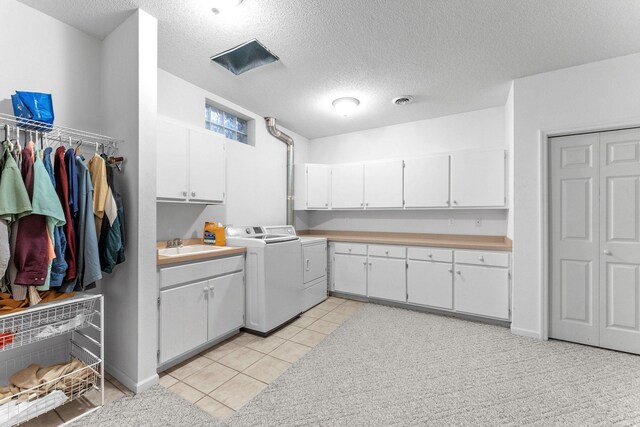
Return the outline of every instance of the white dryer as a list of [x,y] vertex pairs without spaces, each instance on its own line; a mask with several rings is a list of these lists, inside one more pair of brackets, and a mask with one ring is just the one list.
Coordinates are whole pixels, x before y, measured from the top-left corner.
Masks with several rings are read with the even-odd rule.
[[[327,299],[327,239],[323,237],[307,236],[298,236],[301,242],[302,258],[302,280],[300,284],[302,292],[300,311],[303,312]],[[296,236],[296,232],[293,226],[267,226],[264,227],[267,232],[279,235],[285,235]]]

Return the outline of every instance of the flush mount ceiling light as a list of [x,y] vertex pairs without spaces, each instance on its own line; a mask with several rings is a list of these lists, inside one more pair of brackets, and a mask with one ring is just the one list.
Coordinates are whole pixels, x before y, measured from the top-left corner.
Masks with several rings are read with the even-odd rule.
[[244,0],[215,0],[211,3],[213,4],[212,11],[216,15],[227,11],[232,9],[240,4]]
[[343,97],[335,99],[332,103],[333,106],[339,114],[346,117],[353,113],[360,103],[358,99],[351,97]]
[[412,103],[414,99],[414,97],[410,95],[402,95],[404,96],[399,96],[392,99],[392,103],[396,105],[406,105]]

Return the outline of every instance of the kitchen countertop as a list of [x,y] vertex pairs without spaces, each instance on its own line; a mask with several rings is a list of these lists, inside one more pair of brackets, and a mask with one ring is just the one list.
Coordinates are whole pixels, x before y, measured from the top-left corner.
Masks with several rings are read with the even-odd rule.
[[[246,252],[246,248],[242,247],[236,247],[224,246],[223,248],[214,252],[204,253],[187,254],[175,256],[161,256],[156,251],[157,262],[157,266],[162,266],[187,262],[213,259],[235,255],[243,254]],[[183,242],[184,246],[203,244],[203,239],[184,239]],[[156,249],[166,248],[166,241],[161,241],[156,244]]]
[[303,230],[298,232],[299,236],[311,236],[324,237],[331,242],[342,242],[376,244],[384,244],[414,246],[443,247],[457,249],[471,249],[505,251],[512,251],[512,240],[504,236],[455,235],[443,234],[409,233],[375,232],[351,231],[319,230]]

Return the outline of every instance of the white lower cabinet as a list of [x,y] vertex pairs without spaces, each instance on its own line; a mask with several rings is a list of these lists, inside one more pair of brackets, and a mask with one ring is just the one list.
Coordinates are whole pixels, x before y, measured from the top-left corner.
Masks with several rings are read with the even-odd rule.
[[207,323],[208,313],[208,301],[205,290],[209,281],[202,281],[160,292],[160,308],[159,312],[160,332],[160,363],[169,360],[205,343],[208,337]]
[[406,259],[380,258],[370,256],[368,262],[369,266],[368,281],[368,297],[377,298],[401,302],[406,302]]
[[162,365],[205,344],[216,340],[244,326],[244,257],[240,256],[161,268],[159,272],[159,343],[158,364]]
[[367,296],[367,268],[368,264],[366,256],[336,253],[334,257],[334,287],[335,291],[362,296]]
[[408,260],[407,277],[407,302],[415,304],[423,305],[450,310],[453,309],[453,267],[451,263],[446,263],[412,260]]
[[510,258],[507,252],[419,247],[407,247],[396,245],[374,245],[343,243],[332,243],[333,262],[332,266],[333,290],[342,293],[429,307],[472,315],[504,320],[510,320]]
[[509,319],[509,272],[507,268],[466,265],[455,264],[454,292],[455,310],[465,313],[502,319]]

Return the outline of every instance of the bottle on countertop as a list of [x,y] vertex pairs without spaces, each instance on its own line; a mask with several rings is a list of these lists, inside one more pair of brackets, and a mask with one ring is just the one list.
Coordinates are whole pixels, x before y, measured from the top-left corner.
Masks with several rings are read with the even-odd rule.
[[214,228],[215,242],[216,246],[226,246],[226,242],[225,227],[221,224],[223,223],[217,223],[217,224]]
[[217,222],[205,222],[204,231],[204,243],[207,244],[216,244],[216,236],[215,231]]

